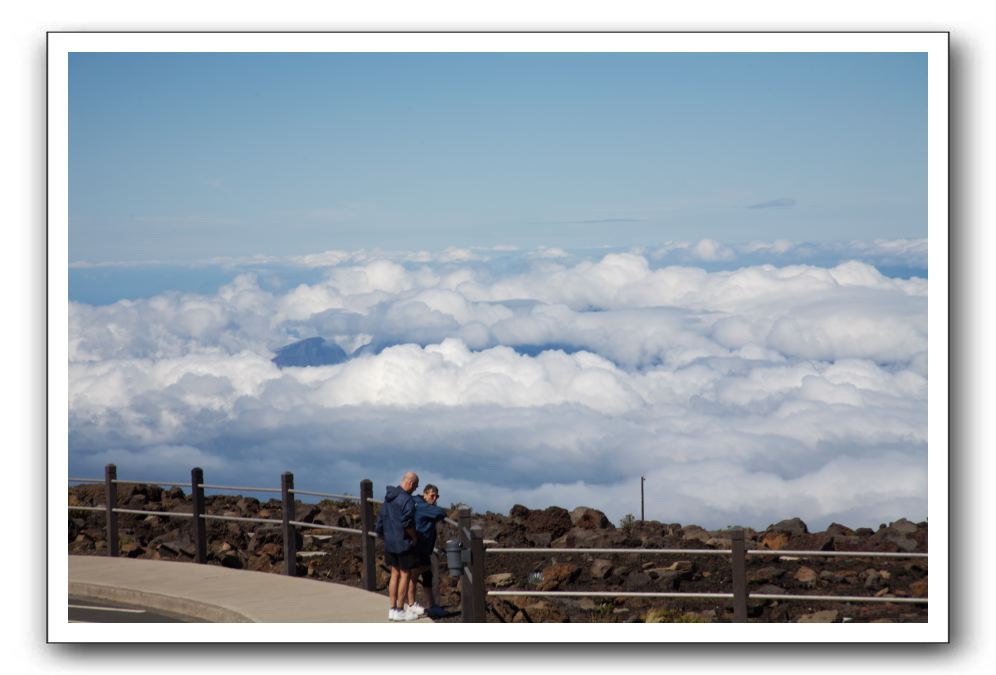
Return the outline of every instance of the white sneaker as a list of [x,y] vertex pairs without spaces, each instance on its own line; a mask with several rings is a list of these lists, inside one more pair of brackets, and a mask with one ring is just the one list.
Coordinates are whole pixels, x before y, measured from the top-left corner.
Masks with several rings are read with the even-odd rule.
[[410,605],[405,604],[405,610],[413,613],[417,616],[420,617],[424,615],[426,610],[418,603],[416,602]]
[[393,608],[389,609],[388,618],[391,621],[403,621],[405,612],[398,609]]
[[410,609],[406,609],[404,610],[399,610],[399,615],[402,617],[398,620],[405,621],[415,621],[422,617]]

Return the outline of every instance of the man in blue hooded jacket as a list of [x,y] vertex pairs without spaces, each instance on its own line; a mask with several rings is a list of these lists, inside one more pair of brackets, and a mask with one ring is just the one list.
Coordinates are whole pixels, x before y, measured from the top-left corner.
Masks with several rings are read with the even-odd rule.
[[405,621],[418,619],[418,613],[404,609],[403,603],[410,582],[411,570],[416,566],[415,543],[418,539],[415,527],[415,508],[411,493],[418,487],[419,479],[415,472],[407,472],[398,486],[388,486],[375,526],[376,533],[384,538],[385,561],[391,572],[388,589],[390,605],[388,619],[394,621]]

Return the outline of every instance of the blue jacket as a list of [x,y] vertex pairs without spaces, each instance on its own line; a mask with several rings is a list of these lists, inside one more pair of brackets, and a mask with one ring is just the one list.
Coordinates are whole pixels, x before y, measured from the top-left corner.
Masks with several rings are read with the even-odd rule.
[[429,504],[420,496],[413,496],[415,507],[415,526],[419,538],[415,548],[420,553],[428,555],[433,551],[437,537],[436,523],[440,522],[447,516],[447,512],[438,506]]
[[397,486],[388,486],[375,526],[376,533],[383,537],[385,551],[392,553],[402,553],[412,550],[413,544],[404,529],[414,527],[415,506],[412,496]]

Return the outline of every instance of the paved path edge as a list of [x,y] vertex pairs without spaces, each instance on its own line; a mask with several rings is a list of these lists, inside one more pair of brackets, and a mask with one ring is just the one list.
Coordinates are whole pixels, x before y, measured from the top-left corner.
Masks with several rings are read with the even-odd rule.
[[73,596],[139,606],[143,606],[176,615],[214,623],[253,623],[252,619],[238,612],[220,606],[185,598],[156,593],[87,582],[69,581],[69,594]]

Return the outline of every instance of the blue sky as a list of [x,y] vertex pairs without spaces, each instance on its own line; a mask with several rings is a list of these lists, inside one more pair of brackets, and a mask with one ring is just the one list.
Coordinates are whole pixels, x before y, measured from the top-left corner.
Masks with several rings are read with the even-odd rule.
[[729,242],[779,239],[815,241],[926,237],[927,56],[920,54],[73,54],[70,59],[70,261],[189,260],[218,256],[295,255],[335,248],[441,249],[450,246],[623,246],[708,238]]

